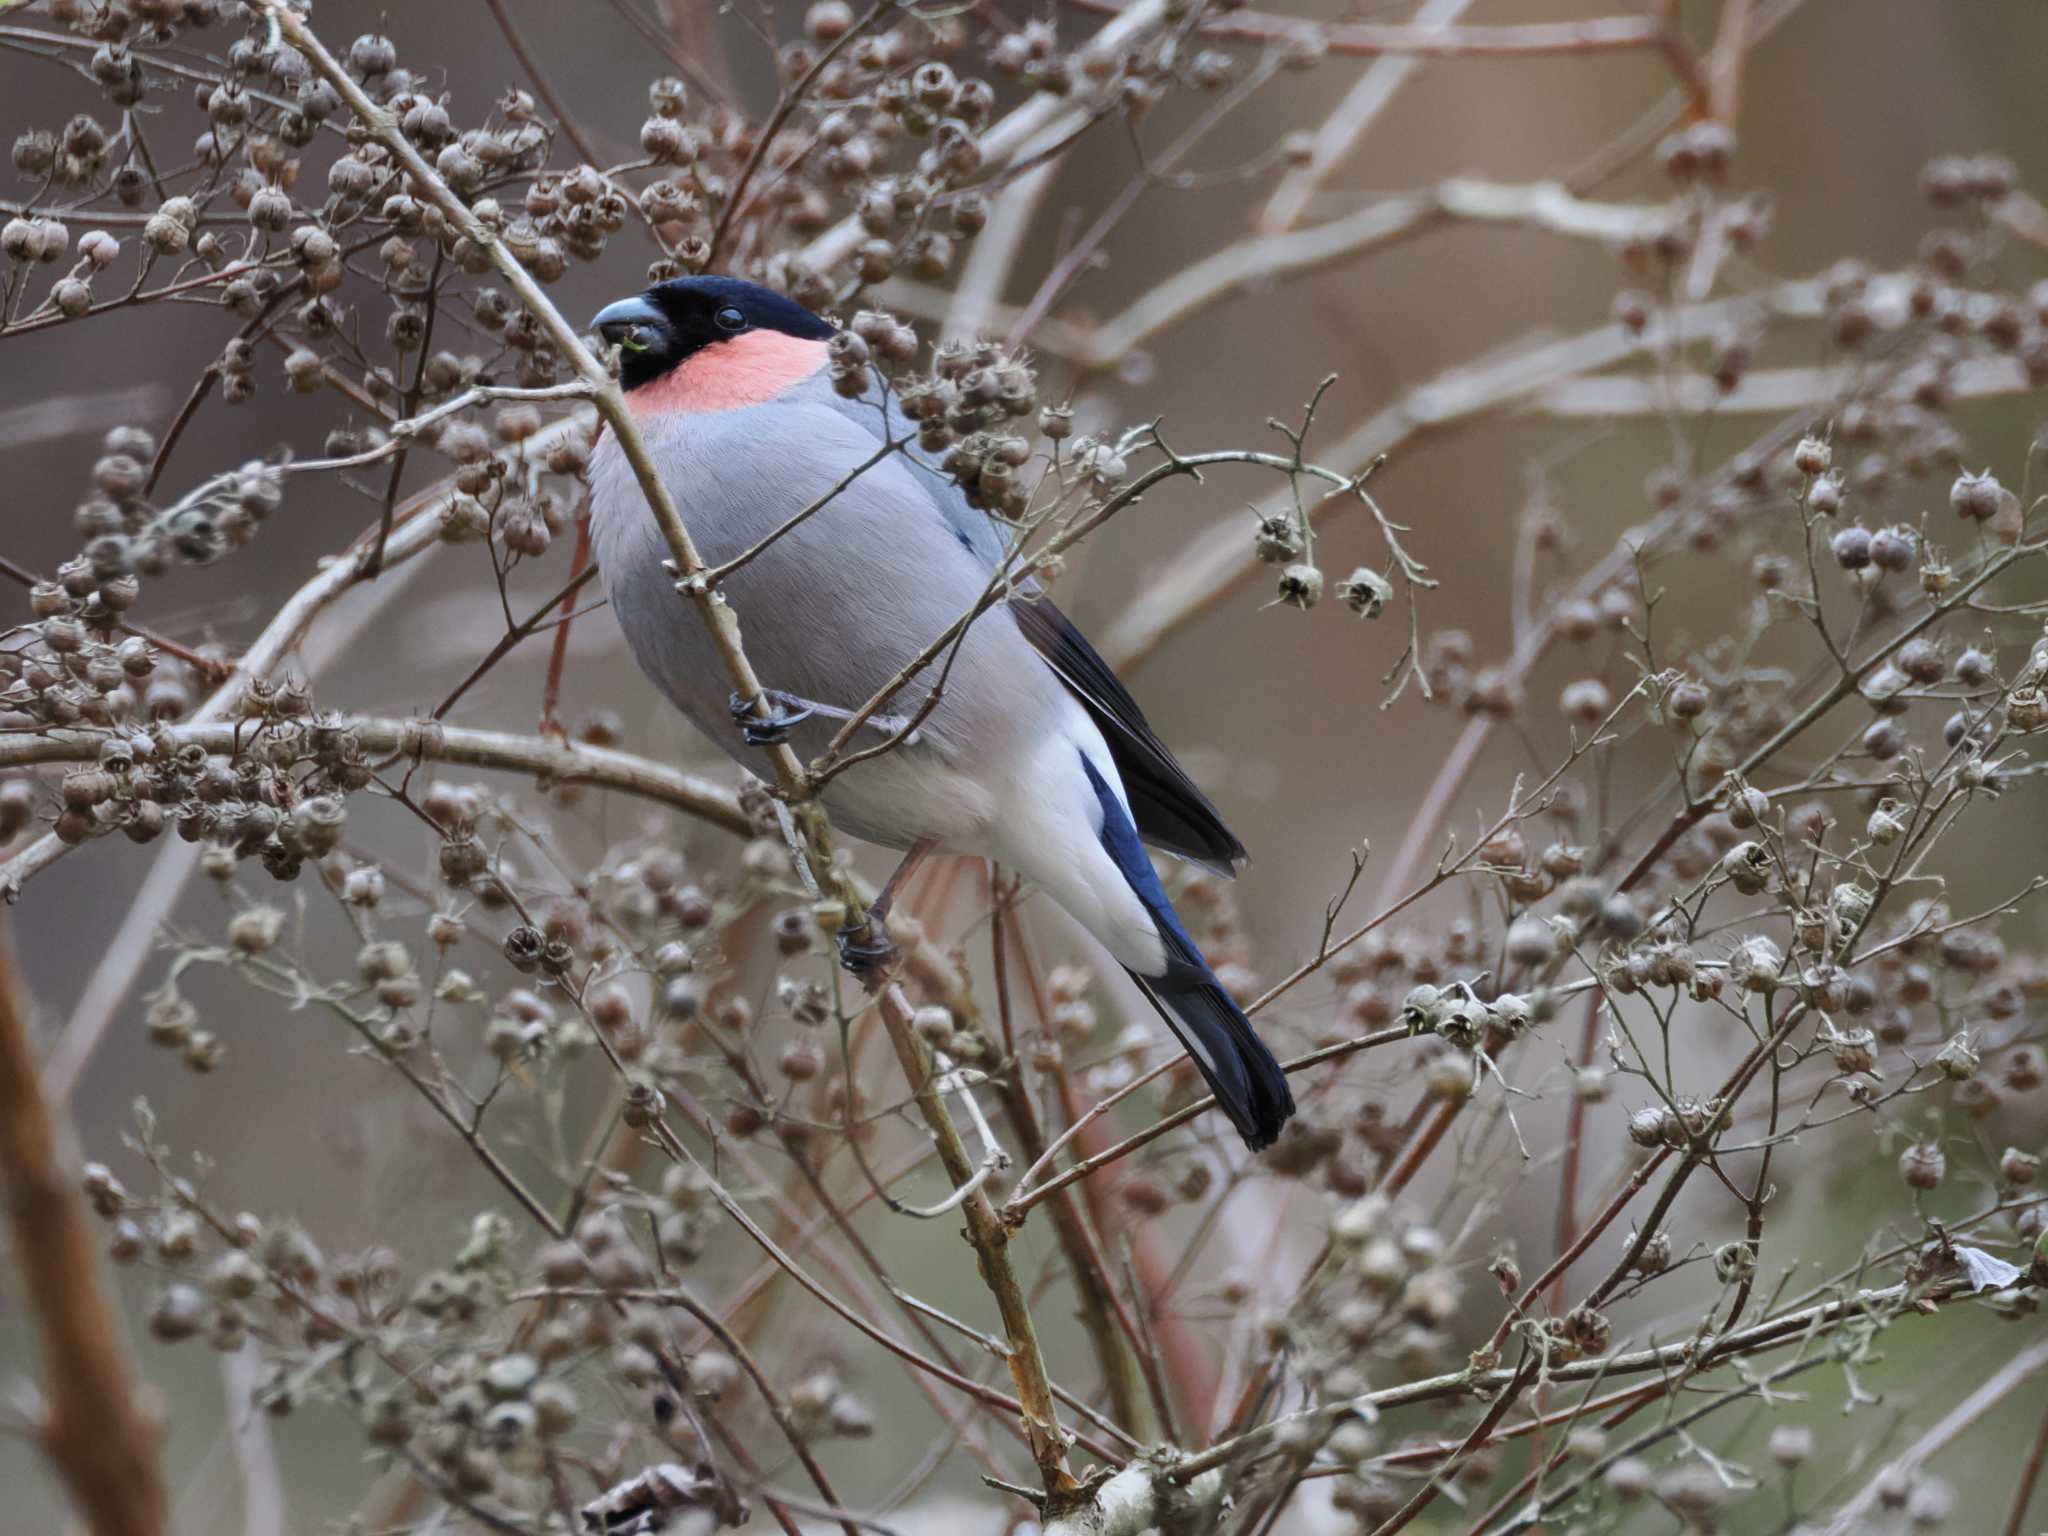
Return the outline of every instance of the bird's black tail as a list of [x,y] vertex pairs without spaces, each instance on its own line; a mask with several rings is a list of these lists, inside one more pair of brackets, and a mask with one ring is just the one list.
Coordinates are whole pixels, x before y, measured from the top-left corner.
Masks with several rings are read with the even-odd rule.
[[1147,978],[1132,970],[1131,975],[1193,1059],[1216,1098],[1248,1146],[1256,1153],[1271,1144],[1296,1109],[1287,1081],[1275,1057],[1258,1036],[1247,1017],[1203,963],[1198,970],[1175,968],[1164,978]]
[[1240,1007],[1225,990],[1181,924],[1121,803],[1084,752],[1081,758],[1103,810],[1102,844],[1151,916],[1167,952],[1166,970],[1158,976],[1129,972],[1197,1066],[1220,1105],[1253,1152],[1271,1144],[1296,1109],[1283,1071]]

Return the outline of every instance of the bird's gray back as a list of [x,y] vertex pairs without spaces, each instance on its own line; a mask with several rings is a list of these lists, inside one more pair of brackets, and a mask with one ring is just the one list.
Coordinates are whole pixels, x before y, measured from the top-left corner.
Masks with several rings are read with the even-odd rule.
[[849,399],[839,396],[824,379],[811,379],[790,393],[802,393],[849,419],[878,446],[887,441],[906,445],[897,453],[957,540],[991,571],[1004,561],[1010,542],[1007,530],[987,513],[973,506],[960,486],[918,444],[918,427],[899,409],[894,397]]

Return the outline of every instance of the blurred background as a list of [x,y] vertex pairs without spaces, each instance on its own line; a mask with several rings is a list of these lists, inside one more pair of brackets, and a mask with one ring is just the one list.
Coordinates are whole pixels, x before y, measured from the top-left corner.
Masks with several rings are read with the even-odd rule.
[[[1133,691],[1253,852],[1237,901],[1268,980],[1310,953],[1355,844],[1391,854],[1462,720],[1409,694],[1380,708],[1406,620],[1270,611],[1264,580],[1240,588],[1129,674]],[[2038,82],[2048,22],[2039,0],[1807,0],[1775,27],[1748,63],[1730,185],[1774,197],[1769,235],[1728,268],[1730,292],[1815,273],[1847,255],[1883,269],[1909,263],[1931,220],[1917,178],[1932,156],[1997,149],[2016,161],[2022,187],[2048,188],[2048,100]],[[1605,322],[1628,273],[1588,243],[1517,228],[1452,225],[1346,263],[1240,292],[1091,384],[1082,409],[1107,422],[1161,418],[1176,445],[1273,447],[1268,415],[1293,418],[1323,375],[1337,373],[1320,415],[1330,440],[1445,370]],[[144,1046],[136,997],[122,1000],[69,1100],[79,1152],[113,1161],[144,1096],[167,1143],[212,1157],[224,1199],[296,1218],[332,1252],[380,1241],[403,1252],[452,1253],[487,1190],[464,1149],[376,1064],[342,1055],[326,1023],[212,979],[189,989],[230,1048],[218,1074],[187,1074]],[[1425,627],[1469,630],[1482,662],[1505,651],[1518,517],[1539,489],[1570,528],[1566,569],[1597,557],[1650,509],[1645,482],[1674,449],[1655,417],[1602,424],[1507,411],[1417,438],[1380,470],[1372,489],[1442,586],[1425,597]],[[1426,62],[1314,202],[1317,219],[1453,175],[1519,182],[1566,177],[1628,130],[1671,84],[1654,51]],[[198,302],[7,338],[0,353],[1,543],[20,564],[47,571],[77,547],[68,515],[113,420],[163,424],[234,322]],[[351,638],[319,667],[319,703],[392,715],[431,709],[501,628],[488,569],[456,550],[352,595],[323,625]],[[366,523],[366,504],[326,479],[301,483],[227,587],[205,570],[177,569],[151,589],[148,618],[171,634],[235,646]],[[507,0],[507,7],[602,156],[634,159],[647,79],[663,67],[621,10],[667,28],[657,0]],[[41,1019],[50,1031],[92,991],[109,933],[155,858],[110,839],[37,879],[14,915]],[[1200,531],[1238,520],[1267,484],[1226,471],[1148,498],[1071,561],[1060,600],[1086,630],[1103,635]],[[1187,258],[1245,234],[1271,176],[1151,193],[1058,312],[1069,322],[1114,313]],[[1886,1341],[1887,1362],[1864,1383],[1883,1398],[1846,1423],[1833,1386],[1816,1386],[1810,1416],[1826,1443],[1867,1448],[1937,1415],[2013,1351],[2014,1332],[1987,1317]],[[138,1339],[143,1371],[172,1405],[166,1450],[184,1532],[236,1529],[242,1444],[215,1356]],[[524,74],[480,6],[458,0],[403,6],[322,0],[314,19],[330,41],[380,28],[471,112]],[[602,611],[576,624],[566,672],[569,723],[608,708],[625,718],[627,747],[730,779],[729,767],[662,707]],[[1813,1274],[1857,1250],[1894,1209],[1888,1159],[1834,1163],[1795,1145],[1777,1162],[1778,1222],[1816,1232]],[[310,1413],[270,1426],[291,1532],[336,1529],[369,1480],[356,1431]],[[277,449],[317,455],[326,425],[268,376],[252,404],[200,412],[179,452],[186,476]],[[1136,162],[1117,131],[1062,165],[1006,298],[1021,302],[1075,227],[1124,187]],[[1336,56],[1256,96],[1194,159],[1224,167],[1325,114],[1366,65]],[[1989,1530],[2048,1398],[2047,1383],[2011,1397],[1946,1470],[1967,1501],[1952,1530]],[[756,112],[773,100],[772,60],[750,8],[669,0],[709,75]],[[2017,824],[1964,828],[1947,869],[1958,910],[1988,906],[2042,867],[2048,836],[2037,802]],[[893,1372],[841,1359],[884,1406],[880,1444],[832,1454],[855,1501],[884,1491],[922,1452],[930,1412]],[[1556,761],[1566,737],[1548,707],[1530,712],[1526,743],[1499,734],[1447,824],[1467,836],[1498,810],[1513,779]],[[78,81],[62,66],[13,46],[0,26],[0,127],[59,123],[79,106]],[[940,1274],[933,1299],[983,1315],[964,1254],[948,1224],[878,1223],[904,1271]],[[60,1529],[62,1506],[31,1445],[0,1438],[0,1533]],[[470,693],[451,719],[530,731],[538,714],[544,653],[532,646]],[[1695,562],[1657,614],[1675,646],[1726,623],[1740,557]],[[623,241],[598,265],[575,265],[554,296],[574,320],[642,284],[644,254]],[[1959,413],[2013,484],[2039,418],[2038,400],[2019,397]],[[1477,1253],[1517,1246],[1531,1271],[1547,1256],[1554,1217],[1544,1197],[1499,1208]],[[1505,24],[1613,14],[1594,0],[1479,0],[1464,20]],[[593,798],[580,813],[588,853],[660,816],[639,804]],[[1354,517],[1325,533],[1317,556],[1331,576],[1382,557],[1371,529]],[[2012,1098],[1981,1135],[2039,1151],[2046,1109],[2039,1093]],[[32,1370],[31,1335],[14,1291],[0,1287],[0,1380]],[[1600,198],[1659,200],[1671,193],[1652,156],[1636,154],[1597,187]],[[421,864],[428,842],[398,817],[359,817],[366,845]],[[1710,1245],[1736,1228],[1733,1202],[1704,1189],[1676,1224]],[[172,928],[217,929],[222,896],[195,878],[169,917]],[[1688,450],[1711,465],[1764,423],[1704,420]],[[1589,1131],[1597,1177],[1619,1156],[1621,1106],[1605,1105]],[[1548,660],[1527,686],[1545,704],[1589,662],[1580,651]],[[1911,521],[1946,493],[1941,477],[1897,485],[1895,515]],[[1333,992],[1320,982],[1300,998],[1290,1027],[1313,1040]],[[988,1517],[926,1504],[924,1530],[995,1530]],[[1400,7],[1302,7],[1301,16],[1402,21]],[[1557,1102],[1531,1104],[1521,1130],[1533,1144],[1556,1134]],[[979,1496],[971,1469],[942,1473],[932,1498]],[[1692,36],[1711,38],[1720,0],[1682,6]],[[1347,1529],[1308,1498],[1291,1530]],[[1238,1265],[1300,1263],[1283,1231],[1279,1253],[1237,1252]],[[709,861],[730,854],[715,833],[679,831]],[[127,1305],[142,1306],[147,1277],[121,1276]],[[1049,1322],[1055,1353],[1073,1343],[1064,1317]],[[1053,9],[1076,32],[1100,18]],[[68,430],[35,424],[56,402]],[[1079,942],[1046,918],[1055,950]],[[2038,915],[2013,941],[2040,944]],[[763,8],[787,32],[797,10]]]

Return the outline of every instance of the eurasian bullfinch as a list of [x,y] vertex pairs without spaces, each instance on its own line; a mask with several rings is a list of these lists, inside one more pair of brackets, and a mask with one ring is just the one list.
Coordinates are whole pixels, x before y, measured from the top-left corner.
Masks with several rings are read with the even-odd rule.
[[[833,326],[788,298],[742,280],[706,276],[667,281],[600,311],[593,328],[618,349],[626,402],[706,561],[717,565],[755,548],[816,501],[825,503],[723,579],[755,671],[772,690],[766,722],[756,701],[734,699],[707,631],[677,598],[664,539],[614,438],[607,436],[592,462],[591,538],[612,609],[641,668],[696,725],[738,760],[768,732],[814,758],[841,724],[980,600],[1007,549],[1004,531],[916,450],[917,429],[889,400],[841,398],[826,367]],[[936,705],[910,736],[827,781],[821,800],[838,828],[909,855],[885,889],[878,918],[905,871],[933,848],[997,861],[1034,881],[1126,967],[1190,1054],[1238,1131],[1255,1151],[1271,1143],[1295,1108],[1284,1074],[1176,917],[1144,845],[1229,873],[1245,850],[1151,729],[1108,665],[1047,597],[1027,586],[967,627]],[[909,682],[859,734],[865,747],[902,732],[940,676],[937,663]],[[878,920],[841,944],[854,969],[887,953]],[[886,441],[909,446],[877,458]]]

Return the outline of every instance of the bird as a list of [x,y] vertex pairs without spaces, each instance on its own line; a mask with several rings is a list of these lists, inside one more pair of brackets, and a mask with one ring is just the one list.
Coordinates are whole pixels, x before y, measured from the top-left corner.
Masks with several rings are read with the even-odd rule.
[[[641,670],[698,729],[742,764],[763,741],[782,740],[812,760],[859,709],[978,602],[1009,555],[1007,533],[916,447],[917,431],[889,397],[843,398],[832,385],[828,346],[838,327],[787,296],[737,277],[702,275],[665,280],[600,310],[591,328],[617,356],[622,400],[709,567],[749,557],[719,578],[765,697],[736,697],[707,628],[679,602],[669,548],[614,432],[605,434],[590,462],[590,536],[609,605]],[[886,964],[888,905],[911,869],[933,851],[990,859],[1024,876],[1074,918],[1126,970],[1190,1056],[1232,1124],[1253,1152],[1271,1144],[1295,1108],[1284,1072],[1176,915],[1146,846],[1232,876],[1246,850],[1154,732],[1112,669],[1036,584],[1022,584],[966,627],[948,666],[928,666],[856,731],[847,749],[893,744],[825,781],[819,799],[836,828],[905,855],[864,919],[840,931],[841,961],[858,972]]]

